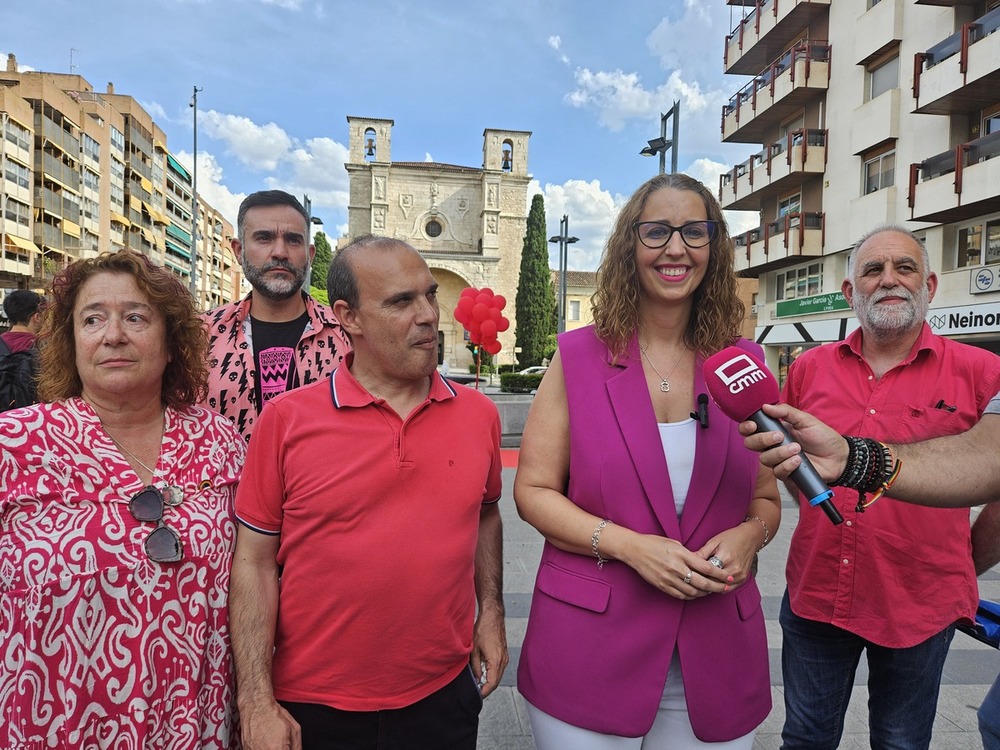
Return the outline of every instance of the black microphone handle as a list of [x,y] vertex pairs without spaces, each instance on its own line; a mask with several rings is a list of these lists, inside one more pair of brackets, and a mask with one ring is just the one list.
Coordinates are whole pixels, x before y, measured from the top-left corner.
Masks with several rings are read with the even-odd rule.
[[[828,485],[821,478],[809,460],[805,453],[799,453],[802,463],[789,477],[809,500],[830,492]],[[781,422],[769,416],[762,411],[758,411],[747,418],[756,424],[759,431],[774,431],[782,433],[782,440],[781,445],[787,445],[794,442]],[[836,525],[843,522],[843,518],[837,509],[828,498],[818,503],[832,523]]]

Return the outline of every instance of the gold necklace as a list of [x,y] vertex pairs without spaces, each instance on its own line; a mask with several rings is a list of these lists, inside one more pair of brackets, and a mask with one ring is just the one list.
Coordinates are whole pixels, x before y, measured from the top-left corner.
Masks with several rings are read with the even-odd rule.
[[677,368],[681,360],[687,352],[687,347],[684,348],[665,378],[655,366],[648,355],[645,348],[640,345],[640,351],[661,381],[659,387],[661,392],[666,393],[670,391],[670,385],[668,379]]

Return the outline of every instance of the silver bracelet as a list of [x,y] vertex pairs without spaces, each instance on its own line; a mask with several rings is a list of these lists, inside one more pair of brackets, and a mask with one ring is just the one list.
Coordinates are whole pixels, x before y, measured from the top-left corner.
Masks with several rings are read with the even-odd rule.
[[763,519],[756,515],[752,516],[747,515],[744,520],[744,523],[750,521],[756,521],[760,523],[764,530],[764,538],[762,543],[758,549],[758,552],[764,548],[770,541],[770,533],[767,524]]
[[597,560],[598,569],[603,569],[604,564],[609,560],[603,557],[599,551],[600,534],[608,524],[613,523],[608,519],[603,519],[597,526],[591,538],[591,547],[593,554]]

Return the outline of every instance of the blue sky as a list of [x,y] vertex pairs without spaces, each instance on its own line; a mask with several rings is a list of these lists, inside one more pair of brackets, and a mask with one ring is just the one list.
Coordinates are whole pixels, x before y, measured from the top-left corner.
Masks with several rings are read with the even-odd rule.
[[[480,167],[484,128],[528,129],[531,191],[545,194],[549,234],[556,235],[564,212],[580,242],[570,247],[569,268],[595,270],[617,206],[643,181],[657,172],[658,160],[638,155],[648,139],[659,136],[660,116],[677,98],[681,103],[679,167],[717,189],[718,175],[755,152],[753,144],[720,144],[720,108],[746,79],[722,74],[723,38],[737,23],[739,11],[718,0],[509,0],[505,2],[372,0],[350,3],[327,0],[4,0],[0,53],[14,52],[21,68],[70,73],[70,64],[101,93],[109,82],[141,102],[168,136],[168,148],[190,164],[192,145],[191,87],[199,85],[198,116],[199,191],[233,221],[240,198],[254,190],[272,187],[309,195],[328,235],[340,236],[347,220],[347,114],[394,119],[392,154],[395,161],[431,161]],[[757,224],[756,215],[736,212],[728,216],[735,231]]]

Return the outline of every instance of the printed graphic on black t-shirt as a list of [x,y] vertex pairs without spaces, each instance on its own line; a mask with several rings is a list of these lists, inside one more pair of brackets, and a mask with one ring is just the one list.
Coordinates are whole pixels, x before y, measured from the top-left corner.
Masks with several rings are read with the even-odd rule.
[[261,408],[269,400],[275,396],[297,387],[299,383],[295,360],[296,347],[308,321],[308,315],[305,311],[300,317],[292,321],[276,323],[260,321],[251,317],[251,329],[257,375],[255,386],[257,401]]

